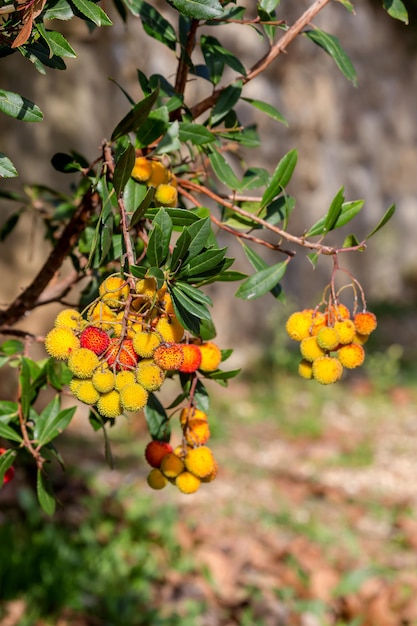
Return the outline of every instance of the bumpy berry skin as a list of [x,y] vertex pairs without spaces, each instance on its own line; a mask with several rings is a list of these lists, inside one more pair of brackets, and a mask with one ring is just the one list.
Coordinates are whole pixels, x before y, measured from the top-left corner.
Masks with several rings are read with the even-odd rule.
[[131,369],[135,368],[138,360],[138,356],[134,350],[132,340],[126,339],[121,342],[117,339],[112,339],[110,345],[105,354],[106,361],[110,367],[115,366],[117,370],[127,369]]
[[209,475],[215,469],[215,461],[211,450],[206,446],[201,446],[189,450],[184,461],[186,469],[200,479]]
[[80,347],[80,343],[78,339],[71,328],[58,326],[60,327],[53,328],[46,336],[45,341],[45,348],[49,355],[59,360],[67,360],[72,352]]
[[135,333],[133,340],[133,347],[135,351],[140,357],[145,358],[151,358],[156,348],[160,345],[161,341],[161,337],[158,333],[154,332],[148,332],[143,331]]
[[365,350],[361,345],[356,343],[352,343],[341,347],[338,351],[338,358],[341,363],[344,367],[349,369],[353,369],[362,365],[364,361],[365,357]]
[[130,291],[129,287],[125,280],[119,276],[109,276],[100,284],[99,291],[102,301],[110,307],[119,307],[127,298]]
[[192,373],[196,371],[199,367],[201,363],[201,352],[199,346],[192,344],[184,344],[181,346],[182,350],[184,359],[179,369],[180,372],[185,373]]
[[[13,466],[10,466],[6,471],[3,478],[3,482],[2,484],[3,486],[8,483],[13,479],[15,474],[15,470]],[[0,448],[0,456],[2,456],[7,450],[4,448]]]
[[147,477],[147,482],[150,487],[155,490],[160,490],[164,488],[168,484],[168,480],[161,471],[157,468],[153,468],[149,473]]
[[113,390],[115,385],[115,377],[113,372],[106,367],[102,366],[95,370],[92,378],[92,382],[95,387],[99,393],[107,393]]
[[343,371],[343,367],[338,359],[330,356],[323,356],[315,360],[312,365],[313,378],[323,385],[335,383],[341,378]]
[[152,299],[156,296],[157,286],[155,279],[152,277],[148,277],[146,278],[140,279],[136,282],[135,289],[136,293],[148,299]]
[[201,484],[201,480],[196,476],[188,471],[184,471],[175,478],[175,484],[180,491],[185,494],[190,494],[195,493],[199,489]]
[[324,327],[319,330],[316,336],[318,346],[324,350],[331,351],[335,349],[340,343],[340,339],[338,331],[333,327]]
[[155,203],[167,207],[176,207],[178,200],[178,193],[175,187],[169,184],[162,184],[157,187],[155,192],[154,199]]
[[77,329],[81,328],[84,322],[84,321],[81,315],[77,310],[73,309],[65,309],[59,313],[55,319],[54,326],[57,327],[63,326],[68,328]]
[[164,311],[168,316],[172,316],[175,315],[175,310],[173,304],[172,299],[169,293],[166,293],[161,296],[160,297],[160,304],[162,307]]
[[156,324],[155,329],[161,336],[163,341],[169,343],[177,343],[181,341],[184,335],[184,329],[176,317],[161,317]]
[[179,344],[173,343],[175,344],[162,345],[157,348],[154,353],[153,358],[156,364],[162,369],[168,371],[173,371],[177,370],[181,367],[184,358],[182,350]]
[[320,313],[320,312],[313,315],[312,322],[310,330],[310,334],[315,337],[321,329],[327,325],[327,316],[323,313]]
[[94,386],[90,379],[85,380],[75,379],[80,382],[72,385],[70,383],[70,388],[75,397],[82,402],[88,405],[92,405],[96,404],[99,399],[100,395]]
[[194,407],[187,407],[182,409],[180,413],[180,423],[183,428],[187,422],[195,419],[207,421],[208,417],[205,412]]
[[184,435],[187,442],[188,443],[193,446],[206,444],[210,437],[210,429],[207,420],[192,419],[188,421],[187,425],[184,430]]
[[126,385],[136,383],[136,378],[135,374],[133,370],[122,370],[117,373],[115,377],[115,386],[114,384],[116,390],[121,391]]
[[148,400],[148,393],[142,386],[137,383],[125,385],[121,390],[120,393],[121,402],[123,407],[126,411],[133,412],[141,410],[146,404]]
[[160,468],[162,460],[166,455],[173,452],[172,446],[167,442],[153,440],[146,445],[145,452],[145,458],[149,465],[154,468]]
[[222,356],[220,348],[213,342],[207,342],[200,345],[201,359],[199,369],[204,372],[212,372],[217,370],[222,360]]
[[346,320],[339,321],[335,323],[335,328],[339,335],[340,342],[343,346],[352,342],[355,335],[355,326],[352,320],[348,319],[344,319]]
[[303,339],[300,343],[300,352],[304,359],[311,362],[317,358],[324,355],[325,353],[324,349],[318,345],[317,338],[318,337],[312,336]]
[[89,326],[83,330],[80,336],[80,343],[81,347],[91,349],[95,354],[99,355],[103,353],[108,347],[110,343],[110,339],[107,333],[100,329],[93,326]]
[[114,311],[106,304],[102,302],[98,302],[92,306],[88,312],[88,319],[96,326],[104,330],[111,330],[113,327],[116,320],[116,315]]
[[137,382],[143,386],[148,391],[156,391],[160,389],[165,379],[165,372],[151,359],[143,359],[138,364],[136,371]]
[[289,337],[294,340],[299,341],[310,335],[310,329],[312,325],[312,315],[310,311],[307,312],[301,311],[291,314],[286,323],[286,330]]
[[68,368],[76,377],[84,379],[91,378],[99,365],[99,359],[96,354],[87,348],[78,348],[80,349],[73,350],[70,355],[68,361]]
[[302,377],[308,380],[312,379],[313,377],[312,366],[312,362],[308,361],[304,359],[299,363],[298,368],[298,374]]
[[354,322],[356,330],[356,332],[362,335],[369,335],[376,329],[377,325],[377,320],[375,314],[368,311],[365,312],[357,313],[354,318]]
[[160,468],[163,474],[168,478],[176,478],[180,473],[184,471],[184,462],[173,452],[165,455],[162,460]]
[[100,395],[100,397],[97,403],[97,408],[100,414],[104,416],[104,417],[115,418],[122,414],[123,409],[122,408],[119,391],[113,390],[105,394]]
[[146,183],[149,179],[152,173],[152,166],[150,161],[145,157],[137,157],[131,174],[132,178],[141,183]]

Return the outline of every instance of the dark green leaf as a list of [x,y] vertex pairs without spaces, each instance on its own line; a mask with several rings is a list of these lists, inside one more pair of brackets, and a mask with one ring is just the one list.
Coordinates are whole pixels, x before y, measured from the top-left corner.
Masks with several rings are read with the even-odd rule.
[[43,114],[36,104],[16,93],[4,90],[0,90],[0,111],[11,117],[28,122],[40,122],[43,118]]
[[135,132],[147,119],[153,106],[157,99],[159,92],[159,88],[157,88],[133,107],[125,117],[118,123],[111,136],[111,142],[131,132]]
[[127,148],[122,154],[116,163],[113,178],[113,184],[117,195],[120,195],[123,191],[126,184],[129,180],[135,163],[135,150],[130,142]]
[[76,407],[60,410],[60,396],[55,396],[52,401],[48,404],[38,417],[36,421],[34,432],[34,436],[37,441],[39,446],[43,446],[51,441],[62,432],[63,432],[70,422],[75,412]]
[[[180,227],[189,225],[193,223],[202,217],[199,211],[193,210],[177,208],[165,208],[165,209],[171,218],[173,222],[174,227]],[[154,207],[148,209],[145,214],[144,217],[151,220],[153,219],[159,209]]]
[[296,166],[298,155],[297,151],[293,149],[286,154],[279,162],[272,176],[269,184],[262,197],[262,205],[263,207],[271,203],[274,198],[281,193],[289,182]]
[[238,81],[222,90],[212,110],[210,117],[210,124],[214,126],[218,125],[227,115],[239,101],[242,90],[242,81]]
[[133,178],[129,178],[131,179],[126,183],[123,195],[123,199],[126,212],[132,215],[132,218],[135,212],[141,204],[146,195],[148,190],[147,190],[146,186],[137,182]]
[[78,172],[82,170],[84,166],[78,161],[76,157],[63,153],[56,153],[51,160],[52,165],[57,171],[65,173]]
[[280,0],[260,0],[259,4],[261,8],[269,14],[273,12],[280,3]]
[[[356,216],[364,206],[364,200],[357,200],[343,203],[339,216],[333,226],[334,229],[344,226]],[[323,216],[306,232],[304,236],[310,237],[323,234],[325,224],[326,216]]]
[[179,288],[182,291],[195,302],[202,304],[206,306],[212,306],[212,301],[210,297],[202,292],[201,290],[187,283],[180,281],[176,281],[175,286]]
[[25,358],[22,358],[19,379],[20,390],[21,398],[22,417],[27,420],[29,413],[32,397],[30,384],[31,372],[29,362],[29,360]]
[[62,34],[58,32],[49,30],[46,29],[43,23],[38,23],[36,27],[40,34],[43,38],[50,50],[50,56],[55,55],[59,57],[65,57],[76,58],[76,53]]
[[169,252],[169,248],[173,226],[172,221],[168,213],[164,208],[160,208],[153,221],[153,227],[159,227],[162,234],[160,237],[160,243],[162,251],[160,254],[160,262],[156,264],[152,264],[158,267],[164,263],[167,257]]
[[0,178],[10,178],[17,177],[18,173],[13,163],[5,154],[0,152]]
[[16,453],[13,449],[9,449],[0,456],[0,489],[3,482],[5,473],[12,465],[16,457]]
[[217,18],[221,17],[223,13],[223,8],[218,0],[170,0],[170,3],[182,14],[193,19],[202,20]]
[[210,397],[206,388],[202,381],[198,380],[195,388],[195,392],[194,399],[196,407],[200,410],[208,414],[210,410]]
[[[254,269],[258,272],[269,268],[268,264],[253,250],[243,242],[241,242],[244,251],[246,256]],[[281,286],[278,284],[271,289],[271,293],[275,298],[279,299],[283,299],[283,294]]]
[[124,0],[125,4],[132,14],[141,18],[142,24],[145,31],[148,35],[159,41],[174,51],[176,47],[176,34],[174,29],[170,23],[152,6],[142,0]]
[[162,243],[163,239],[163,232],[160,226],[157,224],[154,225],[152,230],[148,241],[147,254],[147,259],[150,265],[157,267],[159,267],[165,262],[166,258],[166,249]]
[[191,237],[191,242],[188,251],[188,255],[187,259],[190,261],[199,254],[207,244],[209,238],[212,232],[211,227],[211,221],[209,217],[197,221],[188,227],[188,231]]
[[215,174],[220,181],[228,187],[233,190],[239,189],[240,182],[233,171],[231,167],[224,157],[221,153],[216,151],[212,151],[209,155],[209,160],[212,168]]
[[232,282],[242,280],[245,278],[247,278],[247,274],[242,273],[237,271],[225,271],[216,276],[216,281],[225,282]]
[[285,261],[259,271],[244,281],[240,286],[235,295],[240,298],[247,300],[251,300],[260,297],[277,286],[284,275],[286,271],[288,263]]
[[43,20],[47,21],[55,19],[66,21],[70,19],[75,15],[69,3],[65,0],[58,0],[53,6],[49,6],[43,14]]
[[262,101],[246,97],[241,99],[247,102],[273,119],[282,123],[286,126],[288,126],[288,123],[284,116],[274,107],[271,105]]
[[172,295],[175,302],[173,303],[180,303],[185,310],[190,314],[195,317],[199,319],[211,320],[211,316],[206,304],[198,302],[193,298],[195,297],[190,297],[184,290],[175,284],[172,287]]
[[42,508],[47,515],[51,516],[55,513],[56,502],[52,492],[50,482],[46,476],[42,472],[42,470],[38,470],[37,477],[37,494],[39,502]]
[[394,215],[396,208],[395,204],[392,204],[387,210],[382,218],[375,228],[366,236],[366,239],[368,239],[381,229],[392,217]]
[[333,199],[326,215],[323,228],[323,232],[326,233],[334,229],[336,223],[339,218],[341,213],[344,200],[344,189],[345,188],[341,187]]
[[112,21],[100,7],[90,0],[71,0],[80,13],[88,18],[92,22],[98,26],[105,26],[112,25]]
[[181,143],[179,139],[179,124],[176,120],[168,125],[168,128],[160,142],[159,142],[156,150],[155,151],[156,154],[162,154],[180,150],[181,148]]
[[[225,64],[242,76],[246,76],[246,71],[244,66],[240,60],[231,52],[223,47],[219,41],[215,37],[203,35],[200,40],[202,51],[212,78],[216,78],[213,82],[217,83],[219,81],[216,79],[221,77],[222,69]],[[215,70],[217,65],[220,72],[220,76],[218,71]],[[212,70],[214,70],[214,74],[212,76]]]
[[156,396],[150,392],[148,402],[144,409],[144,412],[150,435],[151,435],[152,439],[160,441],[170,441],[170,424],[168,416],[164,408]]
[[0,345],[0,352],[10,356],[20,353],[22,353],[24,349],[24,344],[20,341],[15,339],[8,340]]
[[383,6],[384,8],[390,16],[407,24],[409,23],[408,13],[405,6],[401,0],[383,0]]
[[[210,249],[202,253],[190,261],[184,269],[184,273],[190,278],[199,276],[216,268],[223,261],[227,248],[223,248],[221,249]],[[181,275],[182,271],[178,274]]]
[[179,138],[182,143],[189,142],[195,145],[204,145],[213,142],[215,138],[212,132],[202,125],[194,123],[181,122],[179,125]]
[[[146,190],[145,186],[139,185],[135,182],[136,187],[140,187],[147,191],[144,196],[136,210],[132,216],[130,223],[130,227],[135,226],[143,217],[152,202],[155,192],[155,188],[151,186]],[[129,186],[129,182],[127,186]]]
[[311,40],[327,52],[333,59],[338,67],[348,80],[352,82],[354,86],[357,86],[357,75],[354,67],[350,59],[340,44],[338,38],[317,28],[313,30],[304,31],[304,34]]
[[282,221],[284,229],[287,227],[288,219],[295,207],[295,200],[293,197],[284,195],[277,198],[271,203],[267,206],[266,210],[266,214],[264,218],[267,222],[274,225]]
[[172,272],[176,272],[180,265],[183,265],[184,261],[188,255],[188,251],[191,241],[191,236],[186,227],[183,231],[177,241],[172,254],[170,264],[170,268]]
[[159,138],[160,136],[165,134],[169,126],[169,116],[167,107],[162,107],[150,112],[148,117],[137,131],[136,138],[136,143],[137,147],[142,148],[151,144]]
[[[0,437],[4,438],[8,440],[13,441],[20,443],[23,441],[22,436],[18,433],[10,426],[6,424],[2,421],[0,421]],[[0,461],[1,459],[3,457],[0,457]],[[1,486],[1,481],[0,484]]]
[[200,338],[204,341],[208,341],[214,338],[217,334],[215,326],[213,320],[201,320],[200,326],[199,333]]
[[349,234],[344,240],[342,246],[344,248],[348,248],[358,246],[360,243],[356,236],[353,234]]

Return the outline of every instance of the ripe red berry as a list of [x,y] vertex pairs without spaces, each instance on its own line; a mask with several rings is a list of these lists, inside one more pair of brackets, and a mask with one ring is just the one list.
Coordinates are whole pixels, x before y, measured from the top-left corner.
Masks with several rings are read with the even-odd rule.
[[[4,475],[3,481],[3,485],[4,485],[11,481],[14,477],[15,473],[15,469],[11,465],[6,471]],[[0,456],[4,454],[7,450],[3,448],[0,448]]]
[[160,441],[153,440],[147,444],[145,451],[145,457],[150,466],[154,468],[160,468],[162,460],[166,454],[173,452],[173,448],[169,443]]
[[108,347],[110,343],[109,335],[104,331],[98,328],[93,326],[89,326],[81,333],[80,337],[80,341],[81,347],[89,349],[98,355],[102,354]]

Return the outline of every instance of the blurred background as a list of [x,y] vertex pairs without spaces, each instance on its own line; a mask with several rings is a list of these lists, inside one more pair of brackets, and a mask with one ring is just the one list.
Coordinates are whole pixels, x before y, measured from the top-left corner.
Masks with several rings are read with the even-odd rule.
[[[317,304],[330,277],[331,259],[321,258],[315,271],[301,250],[291,263],[283,284],[288,301],[284,304],[267,297],[252,303],[233,299],[234,285],[212,289],[219,346],[234,349],[229,368],[242,367],[242,374],[225,388],[211,385],[212,447],[221,467],[217,480],[192,496],[182,496],[173,489],[149,493],[143,451],[148,439],[143,417],[121,422],[109,433],[114,454],[114,470],[105,465],[102,439],[90,426],[81,406],[68,433],[58,442],[68,470],[55,469],[54,483],[62,506],[53,521],[42,517],[29,487],[27,467],[18,468],[17,478],[0,492],[0,626],[64,625],[259,626],[396,626],[417,624],[416,524],[416,335],[417,259],[415,254],[417,195],[416,97],[417,93],[415,5],[409,1],[410,26],[391,20],[376,0],[362,0],[353,16],[338,3],[331,3],[314,22],[339,38],[358,71],[358,88],[347,82],[328,55],[300,36],[269,70],[246,86],[244,96],[263,99],[279,109],[289,122],[288,128],[243,106],[239,113],[243,123],[257,123],[262,145],[246,154],[246,163],[272,170],[288,149],[297,148],[300,158],[289,190],[298,203],[288,229],[299,235],[324,214],[337,190],[344,184],[346,200],[365,199],[365,207],[347,231],[336,231],[333,241],[341,241],[352,229],[360,241],[373,227],[393,201],[398,209],[388,226],[370,240],[367,252],[343,256],[342,261],[364,287],[370,309],[378,315],[378,329],[368,344],[365,366],[333,388],[322,388],[297,378],[298,348],[285,337],[285,320],[293,310]],[[80,21],[58,24],[79,56],[67,61],[67,72],[50,71],[43,77],[19,54],[1,60],[2,88],[20,93],[40,106],[46,117],[41,124],[25,124],[4,116],[0,118],[1,150],[11,158],[21,175],[16,181],[0,181],[3,189],[37,182],[67,191],[72,179],[56,172],[49,163],[53,153],[75,150],[92,162],[129,104],[111,77],[139,101],[142,95],[135,75],[138,67],[148,74],[175,72],[175,57],[144,34],[139,19],[123,24],[109,3],[102,6],[113,17],[114,27],[89,33]],[[0,304],[5,307],[31,280],[48,255],[40,221],[28,213],[0,248]],[[259,55],[261,42],[253,29],[220,29],[215,35],[249,67]],[[45,335],[59,308],[42,306],[18,326]],[[309,2],[283,2],[279,13],[291,23]],[[250,271],[235,242],[221,239],[239,256],[236,269]],[[5,374],[0,380],[1,397],[12,399],[14,390]],[[192,83],[193,99],[205,95],[209,85]],[[1,200],[0,226],[13,209]],[[166,3],[155,3],[168,19],[174,18]]]

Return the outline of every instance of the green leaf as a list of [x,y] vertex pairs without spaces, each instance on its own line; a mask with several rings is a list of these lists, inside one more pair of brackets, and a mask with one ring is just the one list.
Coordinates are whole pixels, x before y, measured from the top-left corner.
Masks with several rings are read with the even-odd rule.
[[197,221],[188,227],[188,231],[191,237],[191,241],[190,245],[188,249],[188,260],[190,261],[199,254],[207,244],[209,238],[212,232],[211,227],[211,219],[208,217]]
[[383,7],[392,18],[399,20],[407,24],[409,23],[408,13],[405,6],[401,0],[383,0]]
[[7,341],[0,345],[0,352],[1,352],[7,355],[12,356],[16,354],[24,352],[24,344],[20,341],[15,339],[7,340]]
[[51,486],[49,481],[46,476],[42,472],[42,470],[38,470],[37,475],[37,494],[39,502],[42,508],[47,515],[51,516],[55,513],[56,502],[52,492]]
[[[166,211],[172,219],[174,227],[180,227],[189,225],[193,223],[201,218],[201,214],[198,210],[194,210],[178,208],[169,208],[165,207]],[[152,207],[145,212],[144,218],[152,220],[160,208]],[[203,209],[205,208],[201,207]]]
[[13,163],[5,154],[0,152],[0,178],[10,178],[17,177],[18,173]]
[[[21,435],[16,432],[13,428],[1,421],[0,422],[0,437],[4,438],[10,441],[14,441],[20,443],[21,443],[23,439]],[[2,458],[1,456],[0,459]],[[0,484],[1,486],[1,481]]]
[[344,187],[341,187],[333,199],[326,215],[323,228],[323,232],[326,233],[334,229],[336,223],[341,213],[344,200]]
[[43,14],[43,19],[46,21],[57,19],[65,21],[69,20],[75,15],[69,3],[65,0],[58,0],[54,5],[47,8]]
[[269,14],[273,12],[280,3],[280,0],[260,0],[259,4],[261,8]]
[[219,41],[215,37],[204,35],[202,35],[200,42],[203,54],[211,76],[214,69],[214,75],[211,77],[216,79],[215,82],[218,82],[219,74],[216,70],[216,65],[222,74],[222,68],[225,64],[242,76],[246,76],[246,69],[240,60],[231,52],[223,47]]
[[353,4],[349,1],[351,0],[336,0],[339,2],[352,14],[354,14],[355,13]]
[[354,86],[357,86],[357,76],[356,71],[350,59],[341,46],[338,38],[317,28],[315,29],[306,31],[303,33],[312,41],[318,45],[328,53],[333,59],[338,67],[348,80],[352,82]]
[[21,406],[23,418],[27,419],[29,413],[32,397],[30,384],[31,372],[28,358],[22,358],[19,379],[20,390],[21,396]]
[[223,13],[223,8],[218,0],[170,0],[170,3],[182,14],[193,19],[202,20],[217,18],[221,17]]
[[199,319],[211,320],[211,316],[206,304],[199,302],[189,295],[185,291],[182,284],[181,288],[176,282],[172,287],[172,294],[174,301],[175,299],[174,305],[177,301],[189,314]]
[[164,106],[150,112],[148,117],[138,130],[136,136],[136,144],[139,149],[145,147],[156,141],[160,136],[165,134],[169,126],[169,116],[167,108]]
[[126,149],[119,158],[115,166],[113,177],[113,183],[115,191],[118,196],[123,192],[125,186],[130,179],[135,162],[135,150],[130,141]]
[[262,296],[276,287],[284,275],[288,264],[286,260],[280,263],[259,271],[244,281],[240,286],[235,295],[235,296],[245,300],[251,300]]
[[160,262],[156,264],[151,264],[158,267],[164,263],[167,257],[169,252],[169,248],[173,227],[172,221],[168,213],[164,208],[160,208],[153,221],[153,227],[159,227],[161,232],[159,244],[161,245]]
[[202,304],[206,306],[212,306],[213,304],[211,299],[208,295],[204,293],[199,289],[187,283],[180,281],[176,281],[175,286],[180,289],[189,297],[196,302]]
[[[253,250],[243,242],[241,242],[242,247],[245,253],[245,254],[253,268],[258,272],[269,268],[268,264]],[[271,289],[271,293],[275,298],[283,300],[283,292],[281,286],[278,284]]]
[[170,442],[170,425],[169,418],[164,408],[156,396],[150,392],[148,402],[144,409],[145,417],[151,437],[155,440]]
[[182,232],[177,241],[171,256],[170,267],[171,271],[175,272],[178,268],[184,261],[187,257],[189,248],[191,241],[191,236],[187,228],[184,228],[183,232]]
[[348,248],[358,246],[360,243],[356,236],[353,234],[349,234],[344,240],[342,246],[344,248]]
[[382,218],[375,228],[367,235],[365,239],[368,239],[375,234],[391,219],[394,214],[396,209],[396,205],[392,204],[387,210]]
[[122,120],[118,123],[111,136],[111,141],[114,141],[130,132],[134,132],[145,122],[149,115],[152,108],[158,97],[159,91],[159,87],[158,87],[141,101],[136,104]]
[[43,114],[36,104],[16,93],[0,89],[0,111],[13,118],[28,122],[38,122],[43,120]]
[[135,181],[134,179],[130,178],[126,184],[124,189],[123,198],[125,208],[126,212],[132,215],[132,218],[135,212],[141,204],[147,193],[147,189],[146,186]]
[[182,143],[190,142],[194,145],[204,145],[212,142],[216,140],[212,132],[202,125],[194,123],[181,122],[179,125],[179,138]]
[[9,449],[0,456],[0,488],[3,483],[5,472],[12,466],[14,461],[16,457],[16,453],[13,449]]
[[64,431],[70,422],[75,412],[76,407],[60,410],[60,398],[57,394],[53,399],[45,408],[37,418],[34,430],[34,436],[37,441],[39,446],[43,446],[51,441],[62,432]]
[[[155,188],[151,186],[147,190],[145,186],[134,183],[136,187],[140,187],[146,191],[146,192],[136,210],[132,216],[130,222],[130,227],[135,226],[143,217],[152,202],[155,192]],[[129,188],[129,182],[127,186]],[[126,187],[125,189],[125,195],[126,193]]]
[[80,13],[88,18],[92,22],[98,26],[107,26],[112,25],[112,21],[110,19],[107,15],[100,7],[90,0],[71,0]]
[[284,116],[274,107],[271,105],[262,101],[250,98],[242,98],[243,101],[247,102],[257,109],[261,111],[266,114],[273,119],[282,123],[286,126],[288,126],[288,123]]
[[209,155],[209,160],[212,168],[215,174],[220,181],[228,187],[233,190],[239,189],[240,182],[233,171],[231,167],[224,157],[221,153],[216,151],[212,151]]
[[[356,216],[364,206],[364,200],[357,200],[343,203],[338,217],[333,226],[334,229],[344,226]],[[324,216],[313,225],[304,235],[306,237],[310,237],[323,234],[324,230],[326,216]]]
[[76,58],[77,55],[69,43],[64,36],[60,33],[55,31],[51,31],[45,30],[46,39],[47,43],[50,48],[52,55],[56,55],[62,57]]
[[205,386],[201,380],[197,380],[197,383],[195,389],[194,399],[196,407],[200,410],[208,414],[210,410],[210,397],[208,392]]
[[222,121],[238,102],[240,98],[242,90],[243,81],[237,81],[237,82],[229,86],[222,90],[212,110],[210,117],[210,124],[213,126],[217,125]]
[[272,176],[269,184],[262,197],[262,207],[263,207],[270,203],[276,196],[280,194],[289,182],[296,166],[298,155],[297,151],[293,149],[286,154],[279,162]]
[[134,15],[141,18],[143,28],[148,35],[159,41],[173,50],[175,50],[177,38],[175,31],[171,24],[152,6],[142,0],[124,0],[127,7],[131,12]]
[[[200,254],[189,262],[184,268],[184,274],[190,278],[197,279],[194,277],[200,277],[215,268],[218,268],[219,264],[223,261],[227,248],[217,249],[212,248]],[[181,276],[183,272],[179,272],[179,276]]]
[[163,138],[159,142],[156,150],[155,151],[156,154],[162,154],[181,150],[181,144],[179,138],[179,123],[176,119],[174,122],[169,123],[168,128]]

